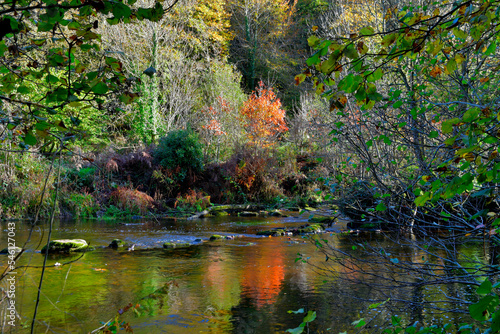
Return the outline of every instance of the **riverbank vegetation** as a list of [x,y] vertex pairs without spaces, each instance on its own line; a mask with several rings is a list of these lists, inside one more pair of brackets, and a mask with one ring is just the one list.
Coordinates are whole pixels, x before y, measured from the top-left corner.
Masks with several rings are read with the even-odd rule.
[[[447,242],[437,237],[437,243],[446,255],[451,244],[479,236],[496,247],[500,211],[498,192],[500,162],[498,152],[500,123],[498,97],[499,2],[492,0],[447,2],[374,0],[290,1],[182,1],[155,3],[149,1],[33,3],[27,0],[1,4],[0,81],[0,218],[48,217],[53,207],[61,217],[165,216],[203,210],[212,204],[263,203],[273,208],[312,206],[329,200],[351,221],[351,228],[413,232],[424,237],[445,233]],[[459,283],[478,285],[496,269],[496,250],[474,275],[466,274]],[[395,267],[387,272],[418,267],[413,259],[401,261],[382,254],[382,258]],[[451,268],[445,265],[437,270],[463,270],[455,259]],[[421,274],[431,278],[424,284],[434,284],[434,271]],[[334,247],[326,252],[327,258],[336,256]]]

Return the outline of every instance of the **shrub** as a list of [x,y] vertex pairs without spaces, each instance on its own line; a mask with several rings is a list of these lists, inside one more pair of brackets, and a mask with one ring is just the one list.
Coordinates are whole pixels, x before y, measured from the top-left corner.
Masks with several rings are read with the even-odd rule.
[[154,204],[154,199],[150,196],[143,192],[139,191],[135,189],[131,189],[123,187],[119,187],[111,193],[111,200],[113,204],[117,207],[122,210],[127,211],[131,214],[135,214],[138,213],[142,214],[147,213],[149,209],[153,208]]
[[72,214],[77,217],[91,217],[95,215],[99,208],[93,196],[87,193],[71,193],[61,199],[63,204],[67,207]]
[[203,169],[203,153],[201,144],[197,134],[190,130],[176,130],[171,132],[165,137],[161,138],[158,146],[154,152],[154,158],[159,165],[167,169],[172,170],[178,169],[179,170],[175,177],[177,182],[183,182],[190,171],[196,173],[200,173]]
[[201,211],[205,209],[211,205],[210,200],[210,196],[206,196],[201,192],[194,190],[190,189],[184,196],[178,196],[175,203],[175,207],[184,208],[182,209],[190,210]]

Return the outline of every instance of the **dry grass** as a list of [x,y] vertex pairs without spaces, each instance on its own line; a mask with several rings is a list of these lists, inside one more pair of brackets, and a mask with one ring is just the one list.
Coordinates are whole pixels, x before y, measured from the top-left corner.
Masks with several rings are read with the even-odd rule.
[[128,211],[131,213],[139,213],[144,214],[148,212],[149,210],[154,208],[154,199],[150,196],[143,192],[137,190],[124,187],[119,187],[111,193],[110,198],[112,203],[119,208],[123,210]]

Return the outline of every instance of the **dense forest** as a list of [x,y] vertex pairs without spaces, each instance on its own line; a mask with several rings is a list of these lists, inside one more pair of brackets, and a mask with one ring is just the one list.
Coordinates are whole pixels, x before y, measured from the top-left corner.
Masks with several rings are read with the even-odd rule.
[[[444,231],[454,236],[487,238],[496,251],[500,207],[498,201],[500,121],[499,110],[499,53],[500,2],[492,0],[467,1],[323,0],[177,0],[173,2],[89,0],[4,0],[0,6],[0,219],[27,218],[36,220],[53,215],[66,218],[181,217],[201,212],[214,204],[261,204],[268,208],[307,208],[328,204],[349,220],[352,228],[394,230],[427,235]],[[485,277],[493,277],[498,262],[494,254],[491,261],[458,281],[479,286]],[[486,282],[481,286],[490,298],[472,317],[483,321],[482,311],[499,305]],[[417,270],[390,260],[401,270]],[[441,280],[441,276],[432,274],[431,285]],[[495,317],[492,328],[500,328]],[[327,250],[327,259],[336,252]]]
[[[497,140],[496,87],[497,58],[496,1],[410,4],[387,1],[300,1],[293,2],[257,1],[210,2],[184,1],[173,3],[89,4],[28,3],[4,3],[2,9],[1,174],[0,212],[6,217],[34,217],[37,211],[46,217],[53,203],[60,216],[117,216],[164,212],[175,207],[198,212],[208,203],[264,202],[278,207],[283,202],[302,207],[335,198],[340,209],[349,217],[374,216],[388,224],[455,225],[468,229],[496,223]],[[55,201],[55,184],[60,192]]]

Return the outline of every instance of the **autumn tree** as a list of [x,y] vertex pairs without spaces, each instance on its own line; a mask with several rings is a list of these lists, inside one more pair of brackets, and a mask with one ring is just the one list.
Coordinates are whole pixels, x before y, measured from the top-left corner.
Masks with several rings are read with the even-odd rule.
[[[374,278],[371,287],[388,289],[387,298],[395,296],[396,288],[410,287],[411,299],[401,299],[405,304],[420,307],[420,313],[444,310],[421,299],[423,288],[451,291],[456,285],[479,286],[486,276],[495,275],[498,258],[498,239],[496,235],[499,221],[498,184],[500,161],[497,156],[499,123],[498,76],[499,60],[497,46],[499,39],[498,1],[415,2],[411,4],[403,1],[394,6],[388,6],[381,12],[382,24],[361,26],[357,30],[327,37],[316,35],[308,39],[315,52],[307,61],[308,69],[296,79],[300,81],[310,78],[317,92],[330,100],[330,109],[337,119],[332,125],[332,140],[343,149],[342,164],[339,164],[338,183],[345,187],[338,193],[343,210],[358,219],[350,224],[354,228],[364,227],[391,228],[405,233],[395,233],[395,247],[408,250],[407,255],[393,256],[389,248],[370,247],[357,236],[345,241],[356,243],[352,252],[343,252],[335,245],[318,242],[329,260],[347,255],[347,259],[334,262],[350,273],[343,278],[356,280],[355,275]],[[475,261],[476,256],[467,254],[461,248],[464,242],[482,242],[485,260]],[[444,298],[454,310],[461,311],[470,301],[448,292]],[[488,305],[476,305],[474,311],[482,321],[489,312]]]
[[242,121],[247,132],[250,143],[265,147],[273,144],[277,137],[288,130],[285,121],[285,110],[282,109],[281,103],[279,98],[277,98],[272,88],[267,88],[261,80],[258,86],[245,103],[240,111]]
[[[375,207],[388,215],[392,210],[389,205],[399,209],[389,220],[426,225],[429,220],[439,221],[446,225],[451,220],[465,228],[470,228],[494,221],[496,215],[482,216],[497,205],[494,200],[496,173],[496,106],[497,86],[490,84],[498,79],[494,69],[497,65],[496,45],[497,41],[495,8],[496,2],[473,3],[464,1],[456,4],[436,4],[425,6],[403,6],[388,9],[382,18],[390,23],[378,27],[366,26],[348,36],[339,36],[333,39],[310,38],[309,42],[317,51],[308,61],[310,69],[298,77],[299,82],[311,74],[318,92],[330,99],[331,107],[339,117],[333,132],[340,143],[349,143],[355,154],[346,153],[345,158],[369,171],[368,181],[377,185]],[[469,199],[458,206],[449,206],[462,196]]]
[[110,27],[103,24],[104,47],[122,61],[129,76],[141,79],[135,82],[139,103],[128,108],[124,122],[132,125],[136,136],[146,143],[156,142],[160,137],[173,129],[186,127],[188,123],[192,123],[195,110],[212,101],[201,101],[201,89],[204,84],[204,73],[212,66],[217,67],[219,61],[225,57],[230,37],[228,29],[229,18],[222,2],[194,1],[182,1],[168,14],[159,21],[145,24],[122,24]]

